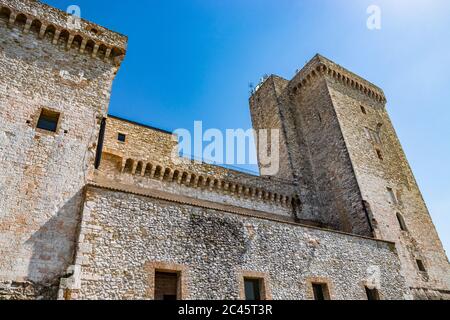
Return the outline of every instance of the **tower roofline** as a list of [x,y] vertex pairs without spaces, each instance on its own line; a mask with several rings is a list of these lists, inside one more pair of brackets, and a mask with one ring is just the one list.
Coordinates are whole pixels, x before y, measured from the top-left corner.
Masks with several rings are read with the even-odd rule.
[[[386,98],[382,89],[370,82],[345,68],[317,53],[305,66],[296,73],[292,80],[288,81],[281,77],[272,74],[268,79],[276,77],[289,82],[287,89],[295,93],[303,88],[307,87],[313,79],[320,75],[324,75],[327,74],[346,85],[352,87],[373,99],[381,103],[386,103]],[[263,82],[260,87],[264,86],[265,82]]]
[[336,63],[319,54],[316,54],[296,75],[290,82],[289,86],[294,92],[301,89],[305,86],[307,86],[312,79],[317,76],[327,74],[344,84],[362,92],[362,93],[379,102],[384,103],[386,102],[386,98],[382,89],[363,78]]
[[29,33],[32,28],[37,29],[38,35],[41,39],[51,34],[53,44],[56,45],[63,40],[67,49],[72,48],[72,44],[76,42],[80,44],[75,47],[82,54],[87,53],[96,58],[101,58],[107,61],[111,61],[119,66],[125,55],[128,38],[125,36],[83,19],[74,19],[72,15],[43,3],[37,0],[0,0],[0,8],[2,15],[8,17],[8,26],[11,27],[16,24],[21,28],[24,33]]

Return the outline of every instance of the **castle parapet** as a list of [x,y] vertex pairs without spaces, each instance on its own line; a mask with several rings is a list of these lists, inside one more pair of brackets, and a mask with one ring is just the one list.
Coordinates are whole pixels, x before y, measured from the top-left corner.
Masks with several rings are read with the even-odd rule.
[[127,37],[107,29],[54,8],[35,0],[0,0],[0,20],[10,28],[16,28],[25,33],[35,33],[39,39],[49,39],[54,45],[66,50],[74,50],[82,54],[109,62],[119,66],[125,55],[127,44]]

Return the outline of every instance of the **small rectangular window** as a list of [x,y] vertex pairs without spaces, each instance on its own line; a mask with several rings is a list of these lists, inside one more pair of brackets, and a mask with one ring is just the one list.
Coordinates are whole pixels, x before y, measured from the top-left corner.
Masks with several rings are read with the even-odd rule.
[[419,271],[423,272],[427,272],[426,271],[423,261],[418,259],[417,261],[416,259],[416,261]]
[[56,132],[57,131],[58,123],[60,115],[58,112],[50,111],[51,110],[42,109],[37,125],[37,128],[48,131],[52,132]]
[[244,278],[245,294],[245,299],[249,301],[257,301],[261,300],[261,281],[263,280],[258,279],[254,279]]
[[180,277],[180,273],[162,272],[155,272],[155,292],[154,294],[155,300],[177,300],[179,296]]
[[376,289],[371,289],[367,287],[365,287],[366,293],[368,300],[380,300],[380,298],[379,291]]
[[126,135],[121,133],[118,133],[118,141],[122,142],[126,142]]
[[326,300],[330,300],[329,291],[328,292],[328,287],[326,284],[314,283],[312,284],[314,296],[314,300],[321,301]]

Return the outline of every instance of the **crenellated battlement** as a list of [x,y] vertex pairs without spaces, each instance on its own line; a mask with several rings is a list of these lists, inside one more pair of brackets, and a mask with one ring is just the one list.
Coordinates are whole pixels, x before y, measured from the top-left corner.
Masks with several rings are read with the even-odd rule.
[[386,103],[386,99],[382,90],[378,87],[366,80],[353,73],[320,55],[316,55],[303,69],[301,69],[291,81],[288,88],[294,95],[298,93],[303,89],[307,89],[314,79],[322,75],[327,75],[347,86],[359,91],[368,97],[380,103]]
[[[255,177],[247,176],[248,180],[260,180],[258,181],[237,182],[237,175],[236,180],[224,178],[218,178],[215,174],[207,175],[203,175],[196,172],[177,167],[167,166],[161,163],[145,162],[141,160],[120,158],[122,162],[122,167],[115,172],[118,174],[128,174],[164,182],[177,184],[181,186],[231,195],[236,197],[254,199],[269,202],[286,207],[292,207],[300,205],[298,197],[292,194],[280,194],[275,191],[266,189],[270,182],[260,177]],[[285,185],[283,189],[288,192],[289,188]],[[217,168],[221,169],[225,172],[229,170],[223,168]],[[233,176],[228,171],[227,176]],[[113,155],[106,152],[107,155]],[[256,186],[259,183],[260,187]]]
[[24,34],[35,33],[38,39],[51,41],[54,45],[66,50],[77,51],[81,54],[112,63],[119,67],[125,55],[127,46],[127,37],[109,30],[105,28],[82,19],[75,19],[69,14],[34,0],[0,0],[0,22],[8,28],[21,30]]
[[[371,99],[379,103],[386,103],[386,98],[382,89],[348,70],[320,55],[316,55],[313,59],[308,62],[301,70],[300,69],[291,81],[285,80],[288,84],[285,90],[286,93],[296,95],[309,88],[312,83],[321,76],[327,75],[346,86],[357,90]],[[267,83],[271,84],[265,80],[257,87],[256,92]],[[253,95],[251,99],[253,99],[255,95]],[[272,77],[278,77],[273,75],[272,75]]]

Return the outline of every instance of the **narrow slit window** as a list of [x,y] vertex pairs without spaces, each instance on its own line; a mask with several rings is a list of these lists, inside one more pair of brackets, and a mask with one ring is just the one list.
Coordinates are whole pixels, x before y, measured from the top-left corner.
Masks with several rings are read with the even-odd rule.
[[376,289],[375,288],[371,289],[367,287],[365,287],[367,297],[369,301],[374,300],[380,300],[380,298],[379,291]]
[[379,159],[379,160],[383,161],[384,160],[383,155],[381,150],[377,148],[376,151],[377,155]]
[[319,301],[330,300],[330,297],[328,288],[327,284],[317,283],[313,283],[312,285],[314,297],[314,301],[315,300]]
[[397,213],[397,219],[401,230],[404,231],[408,231],[405,221],[402,215],[403,214]]
[[366,108],[364,106],[360,106],[361,110],[361,111],[363,114],[367,114]]
[[261,284],[262,280],[260,279],[256,279],[244,278],[245,294],[245,299],[248,301],[257,301],[261,300]]
[[57,130],[60,114],[57,112],[52,111],[44,109],[42,109],[37,125],[37,128],[48,131],[52,132],[56,132]]

